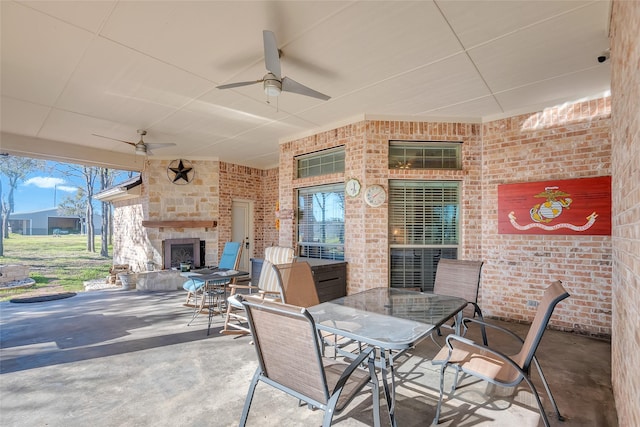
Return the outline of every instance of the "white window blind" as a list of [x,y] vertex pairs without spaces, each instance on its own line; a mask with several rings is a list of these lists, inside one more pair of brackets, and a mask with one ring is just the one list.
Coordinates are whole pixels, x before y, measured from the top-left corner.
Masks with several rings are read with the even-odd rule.
[[456,258],[459,241],[459,182],[444,182],[424,181],[392,180],[389,184],[389,232],[391,273],[390,282],[392,287],[418,287],[424,290],[432,290],[435,273],[435,268],[440,257]]

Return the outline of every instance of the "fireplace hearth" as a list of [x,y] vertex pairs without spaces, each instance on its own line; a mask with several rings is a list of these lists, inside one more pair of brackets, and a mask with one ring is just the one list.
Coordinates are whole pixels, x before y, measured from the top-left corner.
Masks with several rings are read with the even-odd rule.
[[167,269],[179,267],[181,263],[185,263],[189,264],[194,268],[199,268],[203,266],[201,261],[204,257],[204,242],[197,238],[181,238],[179,239],[168,239],[163,241],[163,252],[164,256],[163,261],[163,268]]

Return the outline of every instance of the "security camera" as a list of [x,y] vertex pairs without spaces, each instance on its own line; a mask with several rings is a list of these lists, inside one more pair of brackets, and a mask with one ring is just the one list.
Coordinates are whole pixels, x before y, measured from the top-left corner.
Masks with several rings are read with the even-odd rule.
[[610,57],[610,52],[607,50],[597,57],[597,59],[599,63],[603,63],[609,59]]

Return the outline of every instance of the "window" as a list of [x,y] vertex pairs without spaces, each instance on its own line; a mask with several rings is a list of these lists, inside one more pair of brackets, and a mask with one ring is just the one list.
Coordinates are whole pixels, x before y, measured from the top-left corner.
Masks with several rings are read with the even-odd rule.
[[301,178],[317,176],[334,173],[340,173],[345,171],[345,154],[344,147],[339,147],[337,148],[329,149],[296,157],[297,169],[297,177]]
[[459,182],[451,182],[392,180],[389,185],[389,227],[391,287],[413,288],[418,287],[425,291],[432,291],[436,266],[440,258],[457,258],[459,239]]
[[298,190],[298,203],[297,232],[299,251],[299,255],[306,257],[339,260],[344,260],[344,184],[311,187]]
[[461,169],[461,142],[450,142],[424,141],[420,142],[402,141],[390,141],[389,154],[389,169]]

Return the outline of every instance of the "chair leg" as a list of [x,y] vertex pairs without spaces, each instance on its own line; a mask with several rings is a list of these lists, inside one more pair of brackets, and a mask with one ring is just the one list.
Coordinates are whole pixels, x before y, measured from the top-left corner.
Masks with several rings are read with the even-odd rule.
[[441,409],[443,399],[444,389],[444,379],[445,371],[447,367],[447,363],[443,363],[440,370],[439,396],[438,404],[437,404],[435,417],[432,423],[434,425],[439,424],[439,420]]
[[380,396],[379,383],[375,369],[375,361],[369,360],[369,368],[371,379],[371,383],[373,399],[372,398],[373,411],[374,427],[380,427]]
[[333,416],[335,414],[335,410],[339,396],[340,396],[340,392],[336,392],[329,400],[327,404],[325,409],[323,418],[322,427],[330,427],[332,422]]
[[254,375],[248,391],[239,425],[241,427],[245,427],[253,396],[258,382],[262,373],[259,367]]
[[534,355],[533,360],[543,384],[556,413],[557,417],[559,421],[565,421],[565,418],[561,415],[558,407],[555,400],[552,395],[550,388],[543,373],[540,365],[536,357]]
[[524,375],[524,379],[526,383],[527,383],[537,402],[539,411],[545,427],[550,427],[550,425],[546,414],[537,390],[530,379],[529,380],[528,376]]

